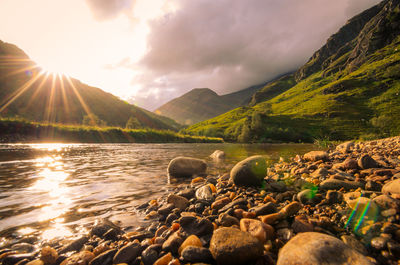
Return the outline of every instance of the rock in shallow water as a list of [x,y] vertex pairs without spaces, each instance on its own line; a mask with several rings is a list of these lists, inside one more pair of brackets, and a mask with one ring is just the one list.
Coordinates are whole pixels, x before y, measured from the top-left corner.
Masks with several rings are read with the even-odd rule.
[[338,265],[372,265],[368,258],[350,247],[340,240],[334,237],[325,234],[313,232],[307,232],[305,233],[300,233],[290,240],[279,252],[277,265],[304,265],[315,264]]
[[205,161],[204,160],[188,157],[177,157],[170,161],[167,171],[170,176],[175,177],[190,177],[194,175],[198,175],[205,174],[207,169],[207,165]]
[[231,178],[236,186],[257,186],[261,185],[262,181],[267,173],[267,166],[266,159],[262,156],[252,156],[236,164],[232,169],[230,173]]
[[263,246],[261,242],[256,238],[247,233],[234,228],[230,228],[224,227],[225,228],[220,228],[215,231],[211,239],[210,246],[210,250],[214,258],[218,264],[229,264],[233,265],[238,264],[248,264],[249,261],[255,260],[262,256],[263,252]]

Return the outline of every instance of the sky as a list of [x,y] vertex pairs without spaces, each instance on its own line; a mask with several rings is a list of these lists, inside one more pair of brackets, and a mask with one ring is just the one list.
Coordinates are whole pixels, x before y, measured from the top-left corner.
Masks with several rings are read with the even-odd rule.
[[0,0],[0,40],[18,45],[39,65],[47,71],[61,73],[78,79],[87,84],[98,87],[136,105],[152,110],[194,88],[209,88],[220,94],[231,93],[253,85],[263,83],[285,73],[295,70],[307,61],[317,49],[351,17],[379,2],[378,0],[180,0]]

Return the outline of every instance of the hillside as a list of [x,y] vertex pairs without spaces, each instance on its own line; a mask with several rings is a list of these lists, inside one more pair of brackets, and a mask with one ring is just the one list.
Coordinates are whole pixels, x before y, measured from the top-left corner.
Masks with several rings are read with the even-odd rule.
[[386,0],[351,19],[335,34],[330,37],[322,48],[314,53],[310,60],[295,73],[268,84],[254,95],[250,105],[238,108],[215,118],[193,125],[184,131],[196,135],[209,135],[220,136],[231,141],[310,141],[316,139],[332,139],[371,138],[400,134],[400,122],[398,118],[400,114],[400,26],[400,0]]
[[156,113],[166,116],[177,121],[182,124],[189,125],[214,117],[240,106],[248,104],[253,94],[263,86],[258,84],[258,86],[254,86],[232,93],[224,95],[219,95],[210,89],[206,88],[196,88],[181,96],[170,101],[158,108],[155,112]]
[[130,127],[139,128],[168,129],[175,130],[179,129],[179,125],[171,119],[157,115],[153,113],[129,104],[110,94],[105,92],[98,88],[89,86],[73,78],[45,73],[20,49],[14,45],[0,41],[0,117],[18,117],[27,119],[32,121],[69,124],[104,125],[124,127],[130,119]]

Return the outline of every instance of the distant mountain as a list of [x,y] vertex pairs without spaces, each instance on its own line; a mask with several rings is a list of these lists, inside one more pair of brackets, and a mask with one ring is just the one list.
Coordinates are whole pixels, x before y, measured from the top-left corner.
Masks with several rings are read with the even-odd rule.
[[220,96],[212,90],[207,88],[196,88],[183,95],[168,102],[157,109],[155,113],[171,118],[184,125],[190,125],[219,115],[235,108],[249,103],[253,94],[264,85],[257,85],[259,86],[254,86],[232,93]]
[[129,104],[113,95],[98,88],[89,86],[73,78],[45,73],[20,49],[15,45],[0,41],[0,117],[20,117],[33,121],[57,123],[72,124],[108,125],[112,126],[125,127],[129,119],[131,128],[140,127],[177,130],[180,126],[174,121]]
[[294,73],[269,83],[255,93],[249,105],[237,108],[212,119],[194,125],[183,131],[190,134],[219,136],[231,141],[313,141],[313,139],[336,139],[373,138],[400,134],[400,59],[400,0],[384,0],[379,4],[350,19],[341,29],[327,40],[326,44],[313,54],[309,61]]

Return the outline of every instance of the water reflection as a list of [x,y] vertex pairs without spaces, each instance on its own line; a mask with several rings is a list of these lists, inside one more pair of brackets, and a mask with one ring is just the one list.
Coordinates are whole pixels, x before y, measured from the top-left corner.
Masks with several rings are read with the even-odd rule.
[[[232,165],[248,156],[257,154],[266,155],[277,161],[281,155],[300,154],[315,148],[311,145],[252,145],[218,144],[32,144],[0,144],[0,243],[6,237],[34,235],[50,240],[57,237],[70,235],[86,229],[99,217],[108,218],[113,221],[120,221],[125,225],[137,225],[141,220],[135,211],[135,206],[169,192],[182,182],[167,185],[166,169],[170,160],[178,156],[189,156],[208,160],[209,172],[215,174],[225,173]],[[217,148],[227,154],[224,164],[213,163],[209,157]]]

